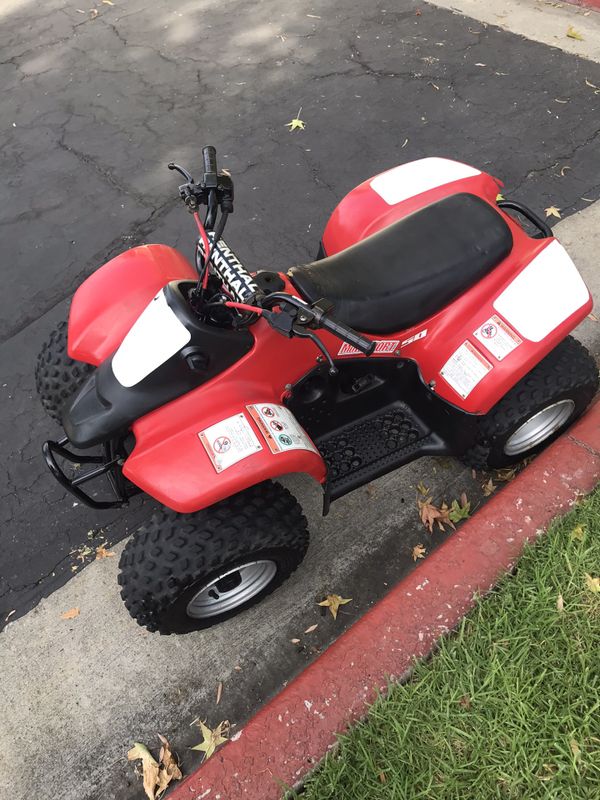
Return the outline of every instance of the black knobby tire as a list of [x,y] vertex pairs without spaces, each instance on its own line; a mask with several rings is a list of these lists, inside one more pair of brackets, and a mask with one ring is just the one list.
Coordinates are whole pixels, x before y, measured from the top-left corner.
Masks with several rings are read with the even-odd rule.
[[[510,465],[538,452],[557,437],[569,425],[583,413],[593,398],[598,388],[598,367],[587,349],[573,337],[568,336],[508,392],[479,422],[477,441],[461,458],[465,463],[477,469],[498,468]],[[539,411],[563,400],[571,400],[573,405],[571,414],[552,435],[536,446],[518,454],[508,455],[504,449],[512,434]]]
[[[163,634],[184,633],[209,627],[233,616],[255,604],[273,591],[293,573],[303,559],[309,544],[307,522],[298,503],[291,493],[277,483],[265,481],[203,510],[185,515],[166,509],[155,513],[148,524],[138,530],[128,542],[121,556],[119,580],[121,595],[130,614],[140,625]],[[193,618],[186,613],[189,602],[204,587],[220,575],[238,566],[263,559],[275,562],[277,569],[275,575],[261,591],[239,606],[213,617]]]
[[61,322],[48,338],[44,344],[38,356],[35,371],[36,388],[42,404],[49,416],[60,423],[62,411],[67,403],[79,389],[94,370],[93,365],[73,360],[68,356],[67,347],[67,322]]

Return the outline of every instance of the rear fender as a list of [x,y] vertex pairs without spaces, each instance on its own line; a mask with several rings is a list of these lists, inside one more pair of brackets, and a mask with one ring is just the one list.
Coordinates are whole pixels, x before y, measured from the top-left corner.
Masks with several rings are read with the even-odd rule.
[[117,256],[102,266],[79,287],[73,298],[69,315],[68,338],[68,353],[71,358],[98,366],[116,350],[135,321],[144,309],[161,288],[171,281],[182,279],[195,280],[197,276],[192,265],[175,249],[164,245],[152,244],[133,248]]
[[[144,417],[132,427],[137,444],[123,467],[124,475],[143,490],[168,507],[181,513],[190,513],[211,505],[262,481],[297,472],[307,473],[320,483],[324,483],[326,476],[325,463],[315,446],[288,409],[279,404],[277,396],[265,396],[265,386],[216,381],[217,385],[202,387],[201,414],[197,409],[192,422],[182,419],[183,406],[177,401]],[[171,429],[166,438],[159,431],[164,425]]]

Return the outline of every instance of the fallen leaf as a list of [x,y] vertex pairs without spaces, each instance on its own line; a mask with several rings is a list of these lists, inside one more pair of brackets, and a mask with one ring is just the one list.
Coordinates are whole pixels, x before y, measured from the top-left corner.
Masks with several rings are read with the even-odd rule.
[[102,559],[116,556],[115,553],[106,549],[105,545],[101,545],[96,548],[96,559]]
[[338,611],[340,606],[351,602],[352,598],[343,598],[336,594],[328,594],[325,600],[318,603],[319,606],[328,607],[335,621],[337,617]]
[[473,468],[472,467],[471,474],[473,479],[476,480],[477,478],[477,473],[475,469]]
[[578,525],[571,531],[569,537],[570,541],[577,540],[583,542],[585,535],[585,531],[582,525]]
[[99,14],[98,10],[95,8],[91,9],[90,8],[89,14],[91,20],[95,19]]
[[415,562],[419,559],[425,559],[426,549],[421,543],[412,548],[412,557]]
[[564,600],[562,594],[559,593],[556,604],[557,611],[560,613],[564,613]]
[[490,479],[484,483],[482,487],[483,492],[484,496],[488,497],[492,495],[497,488],[494,484],[492,478],[488,478]]
[[572,169],[570,166],[566,165],[562,167],[560,171],[560,176],[563,177],[565,176],[565,172]]
[[208,760],[215,752],[216,748],[227,741],[229,729],[229,722],[225,720],[221,722],[213,729],[208,728],[203,721],[199,720],[197,723],[200,728],[203,737],[203,741],[190,749],[204,752],[204,761]]
[[423,496],[425,497],[429,495],[430,491],[423,483],[424,482],[420,481],[416,488],[419,493]]
[[585,40],[584,39],[584,37],[571,25],[570,25],[567,30],[566,36],[573,39],[581,41]]
[[308,634],[312,632],[318,627],[318,623],[310,626],[303,632],[306,634]]
[[290,640],[290,642],[295,644],[299,644],[301,640],[298,638],[294,638]]
[[432,533],[434,524],[437,524],[439,529],[443,532],[445,531],[444,525],[446,524],[455,530],[455,526],[449,516],[450,510],[445,502],[439,508],[434,505],[431,497],[427,497],[423,501],[417,500],[421,520],[431,534]]
[[102,0],[102,3],[110,6],[114,6],[116,4],[111,0]]
[[156,795],[158,797],[162,794],[173,780],[181,780],[183,776],[175,756],[171,750],[168,740],[159,733],[158,736],[162,744],[159,756],[159,772],[158,785]]
[[16,609],[12,609],[6,616],[4,621],[7,622],[11,616],[15,613],[16,613]]
[[571,739],[569,745],[570,743],[570,748],[573,755],[576,761],[579,761],[581,757],[581,750],[576,740]]
[[500,202],[505,200],[504,196],[500,193],[498,193],[496,197],[496,202]]
[[379,778],[380,783],[385,784],[387,780],[387,778],[384,772],[382,771],[380,771],[378,775],[378,780]]
[[470,517],[470,503],[467,499],[465,494],[463,493],[460,499],[460,505],[457,500],[453,500],[449,511],[448,518],[450,521],[455,523]]
[[586,573],[585,575],[586,583],[586,587],[590,592],[595,593],[600,593],[600,577],[593,577]]
[[428,84],[432,86],[436,91],[439,91],[439,86],[434,83],[431,81],[429,81]]
[[76,12],[81,14],[85,14],[86,13],[85,10],[76,8],[78,9],[75,9]]
[[80,609],[77,607],[73,607],[60,615],[62,620],[70,620],[75,618],[80,615]]
[[585,84],[589,87],[596,90],[600,90],[600,87],[597,86],[591,82],[587,79],[585,79]]
[[300,115],[303,107],[300,107],[297,117],[292,119],[291,122],[287,123],[286,126],[289,127],[291,133],[295,130],[304,130],[306,126],[304,120],[300,119]]
[[458,702],[461,707],[467,709],[467,710],[471,708],[471,701],[468,695],[463,695],[459,700]]
[[512,480],[515,476],[517,472],[518,466],[496,469],[494,477],[497,481],[506,482]]
[[405,147],[408,144],[409,140],[410,139],[406,138],[405,139],[402,145],[401,144],[401,149]]
[[558,99],[560,98],[555,98],[554,101],[560,104],[565,104],[569,102],[568,100]]
[[155,796],[155,790],[158,783],[159,773],[159,765],[146,746],[138,742],[134,742],[134,746],[127,752],[127,757],[129,761],[138,760],[142,760],[143,785],[146,795],[150,800],[154,800]]
[[554,206],[551,206],[545,209],[546,218],[552,216],[561,219],[560,209]]
[[220,703],[222,695],[223,687],[223,683],[221,680],[218,684],[217,688],[216,697],[216,702],[217,706]]
[[592,321],[594,322],[598,322],[600,321],[596,315],[591,312],[588,314],[588,318]]

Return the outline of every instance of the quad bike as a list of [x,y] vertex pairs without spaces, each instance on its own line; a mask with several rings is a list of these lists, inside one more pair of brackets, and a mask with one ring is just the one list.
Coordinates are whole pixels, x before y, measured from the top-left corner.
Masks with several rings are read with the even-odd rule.
[[[229,173],[217,169],[215,148],[205,147],[203,179],[198,183],[181,166],[169,164],[185,178],[178,191],[199,227],[194,266],[174,249],[159,244],[135,247],[106,263],[82,284],[73,297],[68,321],[53,332],[38,358],[36,383],[44,408],[64,426],[65,438],[44,443],[45,460],[57,480],[81,501],[97,509],[124,505],[136,491],[146,492],[164,506],[127,543],[120,560],[120,592],[131,615],[151,632],[180,633],[208,627],[240,612],[273,591],[298,567],[309,545],[307,522],[295,497],[273,479],[292,473],[307,473],[323,486],[324,514],[333,500],[423,455],[452,455],[477,468],[503,467],[539,451],[588,407],[598,387],[597,367],[585,348],[568,334],[592,309],[591,295],[570,258],[543,221],[517,202],[497,201],[499,181],[472,167],[443,158],[427,158],[395,167],[359,185],[340,202],[326,225],[316,262],[280,272],[248,272],[221,236],[233,208],[233,184]],[[207,205],[204,225],[197,211]]]

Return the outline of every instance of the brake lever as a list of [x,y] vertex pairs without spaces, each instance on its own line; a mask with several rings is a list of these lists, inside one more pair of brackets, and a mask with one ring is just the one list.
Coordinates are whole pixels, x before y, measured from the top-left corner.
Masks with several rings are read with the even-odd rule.
[[190,183],[194,183],[194,180],[191,174],[184,168],[173,162],[167,164],[169,170],[174,170],[178,172]]
[[334,376],[338,374],[338,370],[334,363],[330,354],[318,336],[312,331],[305,328],[294,325],[292,327],[293,335],[299,336],[301,338],[309,338],[322,353],[329,365],[329,375]]

